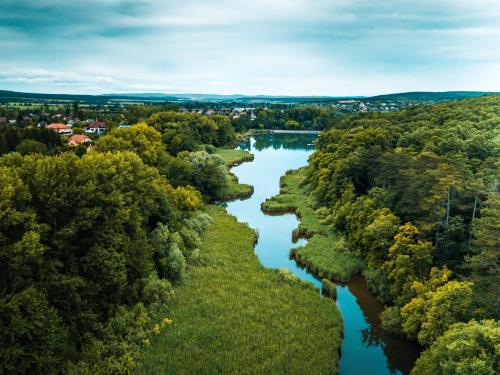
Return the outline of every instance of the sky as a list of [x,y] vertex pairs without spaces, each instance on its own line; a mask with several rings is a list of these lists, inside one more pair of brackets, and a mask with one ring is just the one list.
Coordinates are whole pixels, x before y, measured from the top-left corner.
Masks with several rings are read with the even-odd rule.
[[316,95],[342,96],[349,95],[371,95],[395,92],[468,90],[481,91],[500,91],[500,0],[210,0],[0,0],[0,89],[33,92],[102,94],[140,92],[287,95],[299,96]]

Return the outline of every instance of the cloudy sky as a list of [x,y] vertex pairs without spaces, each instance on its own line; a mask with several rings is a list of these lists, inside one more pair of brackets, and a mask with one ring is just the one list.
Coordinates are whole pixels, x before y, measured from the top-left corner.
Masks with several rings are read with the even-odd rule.
[[195,0],[0,0],[0,89],[37,92],[82,93],[137,92],[302,95],[363,95],[407,91],[475,90],[500,91],[500,0]]

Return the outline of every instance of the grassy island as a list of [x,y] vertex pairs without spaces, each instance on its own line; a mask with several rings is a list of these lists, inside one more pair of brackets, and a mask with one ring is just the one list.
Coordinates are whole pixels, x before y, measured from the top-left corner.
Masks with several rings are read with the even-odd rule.
[[202,237],[203,243],[201,265],[191,268],[182,284],[177,288],[175,301],[168,314],[173,323],[156,337],[144,355],[142,367],[135,374],[183,373],[188,374],[202,373],[206,374],[225,373],[269,374],[301,373],[305,374],[336,373],[341,342],[342,322],[338,311],[331,300],[319,298],[316,290],[308,284],[288,275],[281,270],[272,271],[262,267],[254,253],[253,247],[256,241],[256,233],[246,225],[239,223],[221,208],[210,206],[207,210],[214,221]]
[[301,184],[303,176],[303,169],[289,171],[280,179],[280,194],[269,199],[262,203],[261,208],[263,212],[270,214],[294,213],[300,218],[300,224],[292,234],[294,239],[303,238],[309,238],[308,243],[304,246],[292,249],[290,255],[300,264],[306,267],[314,274],[323,279],[346,282],[355,274],[361,271],[364,266],[363,261],[349,253],[346,248],[345,242],[341,236],[333,233],[327,225],[322,223],[309,201],[307,192]]
[[[253,186],[248,184],[240,184],[237,177],[234,174],[230,173],[230,184],[219,192],[218,199],[227,201],[228,200],[241,199],[250,197],[253,193]],[[217,148],[215,153],[223,158],[228,168],[232,168],[245,162],[253,161],[254,155],[247,151],[227,148]]]

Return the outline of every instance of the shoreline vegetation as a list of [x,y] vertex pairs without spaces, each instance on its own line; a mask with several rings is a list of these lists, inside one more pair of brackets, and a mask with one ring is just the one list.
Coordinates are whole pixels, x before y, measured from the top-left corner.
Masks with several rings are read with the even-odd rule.
[[[240,184],[237,177],[229,171],[230,180],[228,186],[220,191],[217,197],[218,200],[225,201],[248,198],[253,194],[254,190],[253,186],[248,184]],[[249,162],[254,160],[254,155],[247,151],[227,148],[217,148],[214,153],[223,159],[228,169],[240,165],[245,162]]]
[[290,250],[290,257],[296,261],[299,265],[308,269],[308,271],[320,279],[324,279],[334,282],[347,282],[356,274],[361,273],[364,268],[364,262],[348,252],[344,238],[330,229],[327,224],[321,223],[321,212],[314,210],[309,202],[307,193],[302,185],[302,181],[304,177],[304,168],[296,170],[289,170],[280,180],[280,193],[261,204],[261,209],[264,213],[272,215],[279,215],[287,213],[295,213],[300,221],[299,226],[292,232],[292,238],[294,242],[301,238],[309,239],[307,244]]
[[214,220],[202,237],[202,247],[200,265],[192,267],[181,284],[175,290],[176,296],[168,314],[173,323],[153,340],[152,345],[145,351],[142,364],[134,374],[181,373],[302,373],[337,373],[343,325],[340,314],[331,299],[319,298],[316,289],[309,284],[298,279],[287,270],[270,270],[263,267],[256,256],[253,247],[257,240],[256,232],[218,207],[207,206],[206,211]]

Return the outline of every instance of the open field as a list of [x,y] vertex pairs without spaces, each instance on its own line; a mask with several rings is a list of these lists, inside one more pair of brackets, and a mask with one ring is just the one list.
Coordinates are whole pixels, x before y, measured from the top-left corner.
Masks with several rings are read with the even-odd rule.
[[266,270],[262,267],[254,253],[253,246],[256,240],[255,232],[218,207],[211,206],[206,209],[215,221],[203,236],[202,265],[191,268],[184,281],[176,290],[175,302],[168,314],[174,323],[156,337],[142,359],[144,364],[135,374],[197,374],[233,373],[248,374],[280,374],[299,373],[303,374],[336,373],[341,340],[342,320],[332,300],[320,298],[317,291],[310,285],[288,276],[287,272]]

